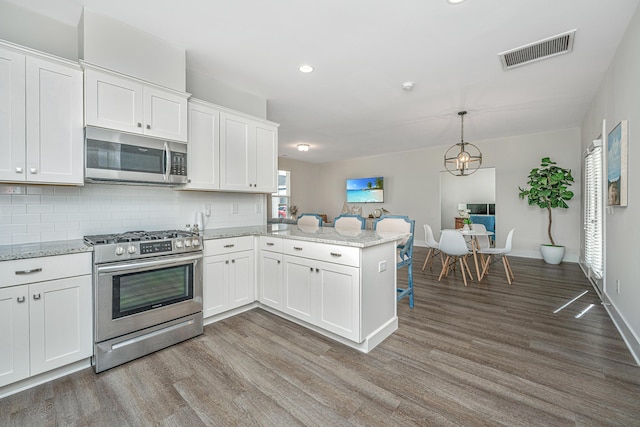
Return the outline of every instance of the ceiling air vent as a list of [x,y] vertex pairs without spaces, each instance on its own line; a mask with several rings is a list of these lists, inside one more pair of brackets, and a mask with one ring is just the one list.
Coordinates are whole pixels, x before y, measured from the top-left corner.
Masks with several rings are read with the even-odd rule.
[[531,63],[555,56],[568,53],[572,51],[576,29],[570,31],[513,49],[500,53],[499,56],[504,69],[507,70],[523,65]]

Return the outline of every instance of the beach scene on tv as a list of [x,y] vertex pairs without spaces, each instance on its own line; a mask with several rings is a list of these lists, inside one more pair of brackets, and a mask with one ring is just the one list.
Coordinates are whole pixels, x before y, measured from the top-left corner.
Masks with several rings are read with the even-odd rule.
[[369,178],[347,179],[347,203],[383,203],[383,177],[373,177]]

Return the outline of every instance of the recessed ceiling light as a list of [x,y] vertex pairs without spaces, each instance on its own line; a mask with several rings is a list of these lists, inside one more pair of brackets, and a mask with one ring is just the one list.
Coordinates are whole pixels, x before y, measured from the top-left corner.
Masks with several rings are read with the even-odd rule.
[[309,65],[304,64],[299,66],[299,71],[303,73],[310,73],[314,71],[314,69],[313,67]]
[[298,144],[297,147],[298,151],[305,152],[309,151],[310,145],[308,144]]
[[408,91],[414,90],[413,89],[416,83],[409,81],[405,82],[402,85],[403,90]]
[[466,0],[448,0],[446,1],[450,4],[456,5],[454,4],[459,4],[465,1]]

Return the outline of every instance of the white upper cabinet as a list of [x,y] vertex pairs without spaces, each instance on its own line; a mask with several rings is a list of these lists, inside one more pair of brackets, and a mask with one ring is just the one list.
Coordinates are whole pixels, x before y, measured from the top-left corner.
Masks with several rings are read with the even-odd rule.
[[143,134],[143,89],[142,84],[114,75],[99,72],[88,68],[85,72],[85,116],[86,124],[106,128],[115,129],[127,132]]
[[224,190],[265,193],[271,193],[277,191],[277,125],[267,122],[263,122],[226,112],[220,112],[220,188]]
[[0,155],[0,180],[6,181],[17,180],[24,180],[25,140],[25,123],[26,119],[25,102],[25,55],[0,48],[0,151],[4,154]]
[[189,94],[179,92],[153,85],[119,74],[91,68],[85,63],[85,123],[89,125],[183,142],[187,142],[187,101]]
[[3,155],[0,161],[0,181],[48,184],[83,184],[82,75],[81,71],[77,65],[26,50],[22,52],[19,48],[5,48],[0,45],[0,149]]
[[219,171],[220,155],[219,132],[219,110],[204,103],[189,101],[189,134],[188,157],[188,182],[184,189],[197,190],[216,190],[220,188]]
[[26,106],[27,116],[26,139],[26,180],[34,182],[82,184],[84,175],[82,109],[82,75],[80,70],[48,62],[38,58],[27,57],[26,68]]

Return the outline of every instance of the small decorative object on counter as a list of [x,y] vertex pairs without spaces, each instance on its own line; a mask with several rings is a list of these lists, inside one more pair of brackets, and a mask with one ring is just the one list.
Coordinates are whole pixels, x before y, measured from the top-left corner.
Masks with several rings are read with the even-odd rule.
[[292,219],[296,219],[297,217],[298,209],[297,205],[291,205],[288,210],[289,210],[289,214],[290,214]]

